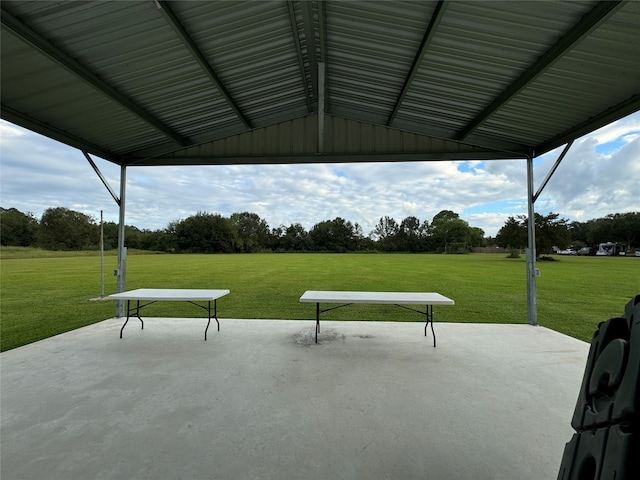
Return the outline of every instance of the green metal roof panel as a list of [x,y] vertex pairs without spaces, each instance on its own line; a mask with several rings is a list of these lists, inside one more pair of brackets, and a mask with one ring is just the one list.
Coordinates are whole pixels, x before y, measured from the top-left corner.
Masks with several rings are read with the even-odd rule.
[[[344,126],[367,125],[361,132],[382,127],[433,138],[433,151],[426,156],[448,158],[484,151],[487,160],[510,150],[516,156],[543,152],[640,109],[640,2],[555,1],[551,2],[323,1],[272,1],[250,2],[203,1],[59,2],[6,0],[2,1],[2,118],[118,163],[188,161],[189,152],[197,151],[200,164],[207,144],[257,130],[254,140],[273,130],[287,143],[291,122],[318,115],[319,65],[325,64],[324,112],[335,119],[344,119]],[[235,162],[230,145],[237,145],[237,161],[271,157],[275,161],[302,161],[301,157],[280,156],[262,139],[249,149],[233,140],[226,145],[225,159]],[[351,153],[352,143],[343,144],[348,151],[336,152],[335,129],[326,135],[330,151],[321,152],[318,141],[322,128],[315,128],[315,136],[302,135],[309,161]],[[380,156],[373,135],[359,135],[360,162],[368,154]],[[387,152],[391,161],[408,157],[402,156]],[[342,123],[327,121],[326,130]]]

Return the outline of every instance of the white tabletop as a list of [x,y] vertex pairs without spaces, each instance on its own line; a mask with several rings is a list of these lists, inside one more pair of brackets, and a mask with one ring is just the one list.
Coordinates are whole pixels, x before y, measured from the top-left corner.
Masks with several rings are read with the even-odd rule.
[[374,292],[352,291],[306,291],[300,298],[300,302],[325,303],[358,303],[381,304],[411,304],[434,305],[454,305],[454,301],[438,293],[428,292]]
[[143,288],[109,295],[108,298],[116,300],[146,300],[185,301],[209,301],[214,300],[230,293],[230,290],[215,290],[193,289],[157,289]]

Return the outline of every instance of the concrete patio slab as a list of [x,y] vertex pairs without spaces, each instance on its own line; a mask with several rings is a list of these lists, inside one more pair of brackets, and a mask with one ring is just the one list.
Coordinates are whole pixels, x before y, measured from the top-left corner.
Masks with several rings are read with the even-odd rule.
[[570,423],[590,345],[545,328],[526,325],[466,324],[435,323],[438,346],[434,349],[431,337],[423,337],[423,323],[323,321],[319,344],[314,344],[314,321],[220,319],[221,331],[210,328],[207,342],[203,341],[203,319],[146,318],[144,331],[134,318],[118,338],[123,319],[112,319],[1,354],[1,479],[411,479],[536,480],[556,478],[566,441],[573,435]]

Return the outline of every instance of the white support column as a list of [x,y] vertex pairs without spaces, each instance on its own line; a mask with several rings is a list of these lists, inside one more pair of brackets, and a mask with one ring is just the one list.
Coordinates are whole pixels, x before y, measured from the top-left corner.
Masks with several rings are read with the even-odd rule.
[[[124,245],[125,237],[125,207],[126,203],[125,199],[126,187],[126,166],[121,164],[120,189],[119,222],[118,237],[118,262],[117,269],[115,273],[117,278],[117,293],[124,292],[126,289],[126,250]],[[117,300],[116,305],[116,316],[121,317],[125,316],[124,311],[124,300]]]
[[528,323],[534,326],[538,325],[537,318],[536,291],[536,278],[537,274],[536,263],[535,232],[534,186],[533,169],[533,156],[527,156],[527,187],[528,215],[528,247],[526,251],[527,281],[527,315]]

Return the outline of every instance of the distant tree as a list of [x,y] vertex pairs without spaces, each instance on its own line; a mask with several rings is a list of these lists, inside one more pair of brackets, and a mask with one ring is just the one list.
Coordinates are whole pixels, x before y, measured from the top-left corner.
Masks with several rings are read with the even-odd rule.
[[[550,213],[546,216],[535,213],[535,224],[536,250],[537,254],[551,254],[554,246],[564,249],[570,245],[571,241],[571,237],[568,226],[568,220],[560,217],[558,213]],[[523,221],[526,222],[526,216]]]
[[[619,213],[609,214],[604,217],[592,219],[580,225],[581,227],[581,236],[578,238],[588,245],[594,246],[599,243],[610,242],[617,242],[629,247],[636,247],[640,246],[640,212],[629,212],[625,213]],[[576,239],[575,230],[575,222],[571,224],[572,236]]]
[[[125,247],[134,249],[153,250],[159,250],[156,248],[150,248],[151,244],[155,243],[156,240],[149,238],[155,236],[154,232],[147,230],[141,230],[135,226],[125,225]],[[119,226],[114,222],[104,222],[103,227],[103,237],[105,250],[116,249],[118,245]]]
[[498,232],[495,240],[497,245],[504,248],[508,248],[521,249],[528,245],[526,224],[523,225],[520,220],[510,216]]
[[607,216],[613,223],[612,233],[613,237],[612,241],[619,242],[629,247],[640,247],[640,212],[630,212],[626,213],[621,213],[611,214]]
[[434,216],[430,226],[429,231],[437,251],[448,253],[460,253],[469,251],[468,236],[470,225],[462,219],[460,219],[458,214],[449,210],[443,210]]
[[396,246],[399,251],[418,252],[424,250],[424,240],[426,233],[425,225],[421,225],[420,220],[414,216],[410,216],[402,220],[398,229]]
[[198,214],[189,217],[177,223],[175,230],[177,245],[180,251],[192,253],[233,253],[235,250],[236,239],[232,225],[228,219],[218,214],[214,214],[199,212]]
[[268,244],[269,230],[269,226],[266,221],[262,219],[255,213],[244,212],[231,214],[230,221],[236,233],[239,252],[255,252],[267,248]]
[[118,245],[118,233],[119,229],[118,225],[114,222],[104,222],[103,226],[104,240],[104,246],[105,250],[117,249]]
[[585,246],[589,245],[588,232],[589,234],[589,228],[587,223],[575,221],[568,224],[568,228],[571,238],[571,243],[573,247],[578,249]]
[[[559,214],[555,213],[550,213],[545,216],[535,213],[535,233],[536,255],[547,254],[552,253],[554,245],[560,248],[565,248],[571,244],[571,236],[567,219],[561,218]],[[520,214],[517,218],[509,217],[506,223],[500,230],[496,238],[498,245],[504,247],[522,248],[528,244],[527,234],[528,230],[528,217]]]
[[30,213],[25,214],[14,208],[6,209],[0,207],[0,245],[7,246],[21,246],[25,247],[33,245],[36,240],[38,225],[38,220]]
[[286,251],[304,251],[310,249],[310,238],[308,233],[300,223],[293,223],[284,230],[284,234],[281,238],[281,242],[282,248]]
[[170,222],[165,229],[151,232],[145,236],[145,249],[148,250],[160,251],[173,253],[178,251],[177,236],[176,231],[179,221],[175,220]]
[[286,229],[284,225],[280,225],[277,227],[272,228],[269,233],[268,242],[269,247],[272,251],[281,252],[286,250],[283,245],[283,239]]
[[397,238],[396,237],[400,229],[400,227],[394,218],[386,216],[380,218],[375,228],[371,233],[371,235],[377,242],[379,248],[384,251],[394,251],[398,249],[396,242]]
[[484,231],[478,227],[470,227],[467,236],[467,241],[470,247],[483,247],[487,245],[487,240],[484,235]]
[[38,243],[43,248],[53,250],[79,250],[85,248],[94,248],[98,245],[99,237],[99,229],[92,217],[82,213],[61,207],[47,209],[43,214],[40,223],[38,233]]
[[353,242],[353,246],[354,250],[370,249],[370,243],[371,245],[370,239],[364,236],[363,231],[361,226],[357,222],[353,224],[352,236]]
[[320,222],[312,227],[309,233],[310,238],[314,249],[320,251],[328,251],[339,252],[352,251],[357,248],[357,238],[354,226],[351,222],[345,220],[340,217],[335,218],[337,219]]
[[613,241],[613,223],[610,218],[600,218],[592,219],[586,222],[588,231],[587,238],[589,244],[594,245],[604,242]]

